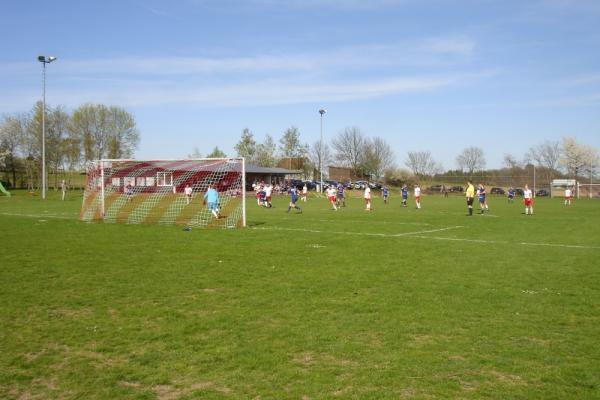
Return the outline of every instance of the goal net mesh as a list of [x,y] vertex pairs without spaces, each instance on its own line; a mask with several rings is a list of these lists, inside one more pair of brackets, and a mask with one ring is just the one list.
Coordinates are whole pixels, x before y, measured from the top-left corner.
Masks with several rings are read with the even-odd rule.
[[[244,188],[244,158],[231,158],[229,159],[210,159],[142,161],[134,160],[101,160],[90,162],[87,167],[87,180],[79,219],[85,221],[102,220],[109,223],[182,225],[189,226],[216,227],[237,227],[245,225]],[[204,201],[204,196],[210,185],[218,192],[217,217]]]

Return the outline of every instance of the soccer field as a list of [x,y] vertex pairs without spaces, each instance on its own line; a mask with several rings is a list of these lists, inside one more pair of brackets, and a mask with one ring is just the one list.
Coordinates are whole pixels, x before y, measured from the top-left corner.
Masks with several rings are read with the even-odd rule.
[[567,209],[560,199],[538,198],[533,216],[526,216],[520,199],[509,205],[504,197],[489,197],[490,214],[467,217],[464,197],[424,196],[422,209],[402,208],[396,191],[387,206],[377,197],[373,212],[365,212],[361,199],[349,199],[347,207],[334,212],[324,198],[310,197],[301,214],[285,213],[287,197],[275,198],[273,209],[258,208],[253,198],[248,199],[248,229],[194,229],[188,232],[177,226],[103,224],[78,222],[81,195],[72,195],[63,203],[53,191],[45,202],[18,191],[10,198],[0,197],[0,214],[2,254],[0,260],[0,399],[322,399],[326,398],[417,399],[577,399],[600,398],[600,201],[580,199]]

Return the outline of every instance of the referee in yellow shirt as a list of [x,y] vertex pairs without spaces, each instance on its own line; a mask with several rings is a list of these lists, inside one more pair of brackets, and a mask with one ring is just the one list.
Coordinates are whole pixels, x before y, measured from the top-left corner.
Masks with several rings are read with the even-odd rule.
[[473,212],[473,204],[475,192],[475,190],[471,180],[469,180],[467,185],[466,194],[467,203],[468,209],[468,216],[472,216]]

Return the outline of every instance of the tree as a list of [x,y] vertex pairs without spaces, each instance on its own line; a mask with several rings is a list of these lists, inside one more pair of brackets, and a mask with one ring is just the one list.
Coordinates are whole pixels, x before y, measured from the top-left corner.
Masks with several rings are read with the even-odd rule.
[[107,111],[108,135],[108,157],[117,159],[122,158],[128,158],[132,157],[140,141],[139,132],[136,127],[135,119],[132,114],[121,108],[114,106],[110,106]]
[[256,155],[257,145],[253,137],[252,132],[248,128],[244,128],[239,142],[234,146],[238,157],[243,157],[246,159],[246,163],[252,164],[256,162]]
[[69,115],[60,107],[48,110],[46,120],[46,161],[48,165],[48,170],[53,173],[54,179],[54,189],[58,188],[59,171],[62,167],[65,159],[65,152],[64,141],[67,136],[67,128],[69,120]]
[[115,106],[107,106],[100,104],[84,104],[73,111],[69,125],[70,134],[81,142],[84,161],[106,158],[126,158],[132,156],[139,143],[139,133],[136,126],[134,117],[125,110]]
[[190,159],[197,159],[202,158],[202,156],[198,148],[199,147],[194,147],[193,152],[189,154],[188,154],[187,158]]
[[215,146],[211,153],[210,153],[205,157],[210,158],[226,158],[227,156],[224,152],[219,149],[218,146]]
[[457,156],[456,161],[459,167],[463,172],[466,171],[470,176],[476,171],[483,170],[485,167],[485,162],[484,153],[482,149],[477,147],[472,146],[465,149]]
[[366,144],[366,139],[358,127],[349,127],[335,137],[332,142],[332,145],[335,151],[335,158],[344,165],[345,165],[351,168],[354,175],[357,176],[361,175],[362,171],[362,165],[364,152]]
[[256,152],[256,164],[261,167],[275,167],[277,162],[276,155],[276,151],[277,147],[273,138],[271,135],[267,134],[264,139],[263,143],[257,145]]
[[564,137],[562,144],[563,156],[560,161],[567,171],[568,175],[572,176],[576,179],[581,172],[588,171],[597,161],[598,157],[598,153],[595,148],[577,143],[575,139],[571,137]]
[[314,169],[318,170],[319,174],[320,175],[314,179],[320,179],[321,167],[322,165],[324,169],[331,163],[332,159],[330,149],[325,141],[321,142],[320,140],[314,142],[310,148],[308,155],[310,162]]
[[307,146],[302,144],[300,138],[300,133],[297,128],[292,126],[286,130],[282,136],[279,141],[280,145],[279,148],[283,158],[295,158],[304,157],[307,153]]
[[530,148],[526,156],[527,160],[533,161],[546,169],[546,174],[545,179],[549,181],[554,178],[560,164],[561,154],[561,144],[557,141],[551,141],[547,140],[547,141]]
[[363,167],[364,171],[378,179],[383,177],[385,170],[393,167],[395,157],[393,151],[387,142],[383,139],[379,137],[376,137],[371,140],[366,141],[365,151],[363,163]]
[[427,175],[434,175],[441,167],[434,160],[430,152],[431,151],[421,151],[411,152],[409,151],[405,160],[405,164],[413,173],[416,177],[421,178]]
[[0,123],[0,154],[2,157],[1,164],[4,164],[6,170],[11,172],[12,176],[12,185],[16,186],[17,179],[16,175],[19,163],[19,152],[24,135],[25,135],[27,123],[27,114],[17,114],[13,115],[5,115]]

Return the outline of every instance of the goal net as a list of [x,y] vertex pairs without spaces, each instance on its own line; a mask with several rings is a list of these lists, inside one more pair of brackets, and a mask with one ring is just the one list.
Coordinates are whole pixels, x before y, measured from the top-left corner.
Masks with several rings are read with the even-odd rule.
[[[216,159],[160,160],[145,161],[135,160],[98,160],[89,163],[87,169],[87,180],[79,219],[85,221],[102,220],[109,223],[145,224],[174,224],[192,226],[231,228],[245,226],[245,164],[243,158],[222,158]],[[205,195],[210,188],[216,190],[216,202],[205,202]]]

